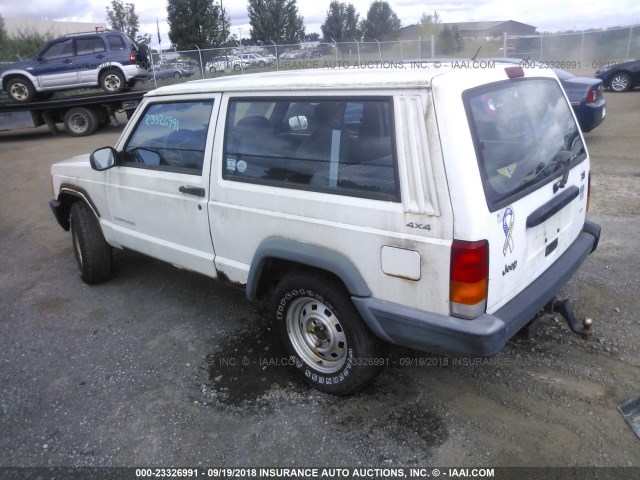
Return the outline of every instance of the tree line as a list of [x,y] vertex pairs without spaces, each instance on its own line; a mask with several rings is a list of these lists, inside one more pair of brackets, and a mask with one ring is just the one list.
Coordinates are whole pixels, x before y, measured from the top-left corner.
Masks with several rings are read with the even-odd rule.
[[[316,33],[306,33],[304,19],[299,12],[296,0],[248,0],[247,9],[250,27],[250,44],[295,44],[305,41],[323,41],[329,43],[348,41],[382,41],[398,39],[402,24],[397,15],[385,0],[373,0],[365,17],[361,19],[354,6],[335,0],[330,3],[325,22],[321,27],[322,37]],[[236,46],[240,40],[235,35],[231,34],[229,17],[222,5],[222,0],[168,0],[168,10],[169,36],[172,44],[183,48],[204,47],[217,47]]]
[[[295,44],[305,41],[321,41],[332,44],[344,42],[363,41],[368,42],[396,40],[399,36],[402,24],[399,18],[386,0],[375,0],[371,3],[365,17],[361,17],[353,5],[337,0],[331,1],[324,22],[321,27],[322,37],[316,33],[306,33],[303,16],[298,11],[297,0],[248,0],[247,9],[251,30],[249,39],[240,39],[232,34],[230,18],[223,6],[223,0],[168,0],[166,19],[169,25],[169,38],[174,48],[184,50],[238,46],[239,42],[257,45],[284,44]],[[14,60],[31,56],[54,35],[31,32],[20,32],[11,39],[7,35],[0,15],[0,60]],[[125,32],[139,42],[151,45],[153,36],[148,33],[140,35],[140,23],[134,5],[123,0],[112,0],[106,8],[106,18],[109,28]],[[423,14],[418,26],[426,39],[431,34],[438,34],[440,43],[449,46],[445,53],[461,49],[461,39],[456,29],[441,28],[439,16],[436,12],[432,14]],[[161,36],[158,31],[158,44]]]

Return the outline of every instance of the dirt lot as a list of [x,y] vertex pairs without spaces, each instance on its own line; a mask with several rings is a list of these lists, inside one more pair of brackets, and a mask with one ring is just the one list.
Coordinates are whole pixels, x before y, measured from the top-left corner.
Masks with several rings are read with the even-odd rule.
[[[45,128],[0,136],[0,466],[395,466],[640,466],[640,442],[618,412],[616,406],[640,394],[640,256],[638,250],[640,227],[640,91],[608,96],[608,119],[586,138],[593,165],[591,218],[604,228],[600,245],[563,292],[574,300],[578,316],[593,316],[595,334],[587,341],[571,333],[561,320],[547,316],[535,339],[513,339],[503,353],[487,362],[472,359],[464,362],[399,348],[391,350],[391,364],[368,391],[347,399],[323,395],[301,384],[286,367],[262,363],[265,358],[278,359],[280,354],[269,327],[241,292],[133,253],[119,252],[115,257],[117,277],[107,284],[88,288],[78,277],[70,237],[56,224],[46,202],[50,199],[49,168],[53,162],[114,142],[122,129],[110,128],[85,139],[50,135]],[[407,360],[420,364],[406,367]]]

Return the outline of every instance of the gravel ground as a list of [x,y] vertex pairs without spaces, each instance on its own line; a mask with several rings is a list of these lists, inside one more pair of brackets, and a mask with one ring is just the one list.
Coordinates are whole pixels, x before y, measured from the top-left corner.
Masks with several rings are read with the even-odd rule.
[[305,386],[284,366],[274,363],[282,355],[271,328],[239,291],[128,251],[115,255],[116,279],[106,284],[88,288],[78,277],[69,234],[59,229],[46,203],[50,200],[49,167],[53,162],[114,142],[122,129],[111,127],[83,140],[63,134],[54,138],[43,128],[0,135],[0,466],[374,466],[640,466],[640,441],[617,411],[617,405],[640,394],[639,318],[640,258],[637,251],[640,225],[639,90],[623,94],[608,94],[608,119],[586,138],[592,157],[592,197],[590,217],[604,228],[600,246],[562,292],[573,300],[577,315],[594,317],[594,333],[588,340],[572,334],[562,320],[547,315],[534,339],[514,338],[500,355],[488,360],[460,360],[393,347],[389,366],[370,389],[350,398],[329,397]]

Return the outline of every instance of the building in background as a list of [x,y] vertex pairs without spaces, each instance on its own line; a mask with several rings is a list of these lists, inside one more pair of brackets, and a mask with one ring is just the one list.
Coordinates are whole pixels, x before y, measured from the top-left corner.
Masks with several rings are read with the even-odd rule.
[[[440,29],[446,26],[451,29],[456,26],[463,38],[487,38],[485,39],[502,37],[505,31],[508,36],[516,36],[537,35],[536,28],[538,27],[511,20],[504,21],[465,22],[447,23],[443,23],[439,24]],[[419,25],[415,24],[402,28],[400,35],[400,40],[417,40],[421,35]]]
[[4,18],[5,29],[10,37],[14,37],[21,32],[27,33],[34,32],[43,35],[49,35],[53,37],[76,33],[86,32],[90,32],[107,29],[107,24],[103,22],[72,22],[62,21],[42,20],[26,19]]

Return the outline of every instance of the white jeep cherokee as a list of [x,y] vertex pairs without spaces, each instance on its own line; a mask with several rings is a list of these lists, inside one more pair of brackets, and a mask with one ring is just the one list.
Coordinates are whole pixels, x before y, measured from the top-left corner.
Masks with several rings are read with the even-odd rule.
[[[553,297],[597,246],[601,227],[586,220],[589,194],[589,156],[576,120],[559,82],[550,70],[525,70],[509,63],[481,69],[429,68],[299,71],[197,81],[162,88],[149,92],[114,147],[108,147],[52,166],[53,211],[62,228],[70,230],[81,278],[91,285],[111,278],[111,247],[131,249],[214,278],[244,286],[248,299],[271,298],[272,315],[289,355],[295,356],[299,373],[319,390],[340,394],[353,392],[376,377],[387,342],[425,350],[458,355],[489,356],[500,352],[509,338],[536,319],[542,308],[558,304]],[[575,331],[586,332],[565,309]]]

